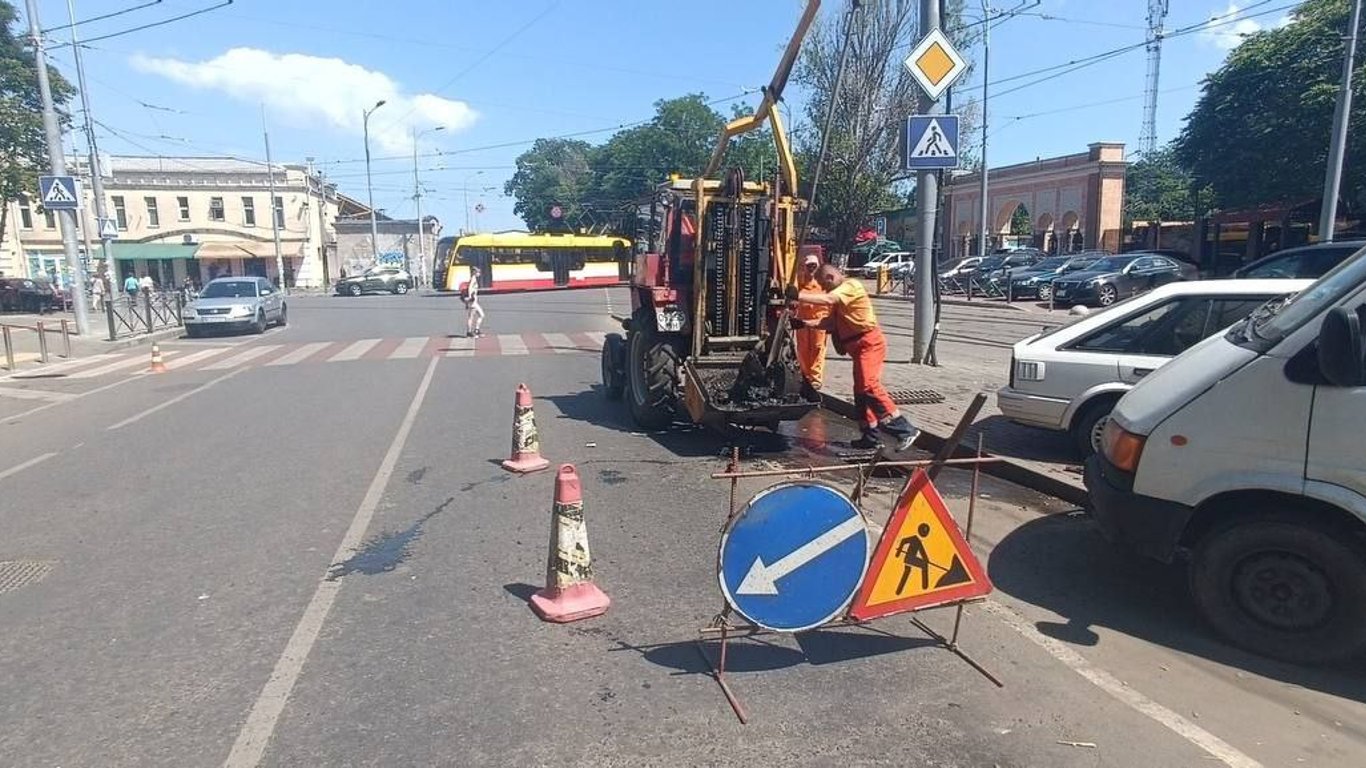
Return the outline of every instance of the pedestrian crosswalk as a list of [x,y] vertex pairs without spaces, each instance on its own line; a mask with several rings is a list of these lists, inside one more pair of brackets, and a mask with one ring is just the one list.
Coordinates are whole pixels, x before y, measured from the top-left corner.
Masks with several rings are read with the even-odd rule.
[[[391,338],[199,347],[187,345],[163,345],[162,356],[169,371],[224,371],[244,367],[274,368],[305,364],[339,364],[363,362],[423,359],[434,357],[474,358],[570,354],[599,354],[606,335],[602,332],[569,332],[565,333],[533,333],[489,335],[478,338],[440,336]],[[60,377],[66,379],[92,379],[114,375],[142,374],[150,365],[146,347],[136,348],[58,363],[1,377],[0,381],[21,380],[27,377]]]

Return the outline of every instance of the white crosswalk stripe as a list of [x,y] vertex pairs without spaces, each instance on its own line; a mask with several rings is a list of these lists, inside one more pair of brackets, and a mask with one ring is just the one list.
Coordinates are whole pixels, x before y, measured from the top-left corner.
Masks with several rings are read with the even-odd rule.
[[175,370],[188,367],[202,361],[219,355],[231,351],[231,348],[225,347],[205,349],[191,353],[182,357],[178,357],[172,360],[166,361],[166,366],[168,370]]
[[339,352],[330,357],[326,362],[341,362],[357,360],[367,352],[382,341],[382,339],[364,339],[353,343]]
[[263,345],[250,347],[242,352],[222,360],[214,362],[202,367],[200,370],[225,370],[237,367],[279,348],[283,345]]
[[122,358],[122,353],[112,352],[40,366],[31,370],[26,370],[0,377],[0,381],[21,380],[35,378],[46,378],[59,373],[65,375],[65,372],[71,369],[90,365],[96,362],[111,360],[115,358]]
[[465,337],[449,338],[444,350],[442,354],[447,357],[462,357],[473,356],[475,352],[475,345],[476,339]]
[[429,337],[408,337],[403,342],[389,357],[389,359],[410,359],[419,357],[429,340]]
[[593,349],[599,349],[604,345],[606,333],[598,331],[584,333],[593,341]]
[[553,352],[557,354],[570,354],[578,352],[575,344],[568,335],[560,333],[543,333],[542,336]]
[[267,363],[267,366],[275,366],[290,365],[301,362],[309,357],[330,346],[333,342],[315,342],[306,344],[295,350]]
[[[79,379],[94,378],[138,366],[150,366],[150,356],[134,354],[128,357],[109,364],[89,369],[84,369],[68,375],[67,379]],[[163,355],[163,362],[177,353],[167,350]]]
[[506,356],[517,356],[529,354],[528,347],[520,335],[505,335],[501,334],[497,336],[500,349],[500,354]]

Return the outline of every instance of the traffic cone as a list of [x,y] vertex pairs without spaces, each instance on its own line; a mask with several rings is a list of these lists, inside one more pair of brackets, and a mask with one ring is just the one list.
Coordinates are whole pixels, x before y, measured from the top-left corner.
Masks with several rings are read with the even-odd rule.
[[158,344],[153,343],[151,350],[151,365],[148,373],[164,373],[168,370],[165,366],[161,352]]
[[511,457],[501,463],[504,469],[523,474],[543,470],[549,467],[549,462],[540,455],[538,436],[534,415],[531,391],[523,382],[516,389]]
[[545,587],[530,597],[531,608],[543,621],[566,623],[604,614],[610,605],[610,598],[593,583],[591,558],[586,531],[580,479],[573,465],[565,464],[559,468],[556,477],[551,534]]

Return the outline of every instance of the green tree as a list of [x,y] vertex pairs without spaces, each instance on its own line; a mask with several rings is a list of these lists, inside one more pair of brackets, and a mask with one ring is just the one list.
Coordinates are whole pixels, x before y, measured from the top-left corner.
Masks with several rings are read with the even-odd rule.
[[647,196],[653,188],[674,173],[690,178],[704,168],[714,148],[723,123],[722,116],[709,106],[703,93],[655,102],[656,116],[648,123],[618,132],[602,146],[596,156],[593,168],[596,182],[595,194],[599,205],[627,205]]
[[517,170],[504,186],[504,192],[516,199],[514,210],[533,232],[548,230],[552,222],[549,211],[553,204],[560,204],[565,210],[565,220],[575,222],[584,214],[593,190],[591,165],[595,149],[585,141],[552,138],[537,140],[532,148],[521,154],[516,161]]
[[[37,187],[37,177],[47,166],[47,144],[43,126],[34,52],[17,27],[17,11],[8,0],[0,0],[0,241],[6,232],[9,203],[22,195],[34,195]],[[50,72],[53,97],[59,108],[68,101],[72,93],[70,84],[54,70]]]
[[1027,208],[1023,204],[1019,204],[1012,214],[1009,225],[1009,234],[1019,236],[1032,234],[1033,230],[1033,224],[1031,216]]
[[1126,175],[1124,216],[1126,225],[1134,221],[1191,221],[1204,213],[1211,197],[1208,189],[1197,189],[1193,175],[1181,165],[1174,150],[1169,145],[1147,155],[1130,165]]
[[[1349,0],[1307,0],[1294,10],[1292,23],[1281,28],[1262,31],[1252,35],[1232,51],[1221,68],[1206,78],[1201,96],[1174,145],[1176,159],[1202,184],[1210,184],[1218,206],[1239,207],[1269,202],[1302,200],[1320,196],[1344,50],[1343,36],[1349,21]],[[1366,136],[1361,119],[1366,115],[1366,58],[1360,57],[1354,75],[1354,99],[1345,165],[1342,192],[1344,200],[1355,204],[1366,192]]]

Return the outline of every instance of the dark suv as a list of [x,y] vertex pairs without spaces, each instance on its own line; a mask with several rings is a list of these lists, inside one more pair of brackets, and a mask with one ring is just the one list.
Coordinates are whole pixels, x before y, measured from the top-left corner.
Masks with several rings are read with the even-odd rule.
[[1232,277],[1245,279],[1258,278],[1290,278],[1317,279],[1366,245],[1366,240],[1321,243],[1278,251],[1260,259],[1234,272]]
[[335,284],[335,292],[339,295],[359,296],[365,293],[385,292],[397,294],[407,294],[412,286],[412,277],[407,271],[397,267],[387,266],[374,266],[362,273],[337,280]]

